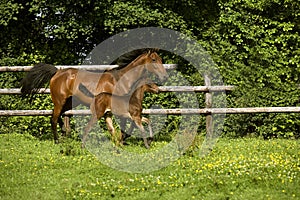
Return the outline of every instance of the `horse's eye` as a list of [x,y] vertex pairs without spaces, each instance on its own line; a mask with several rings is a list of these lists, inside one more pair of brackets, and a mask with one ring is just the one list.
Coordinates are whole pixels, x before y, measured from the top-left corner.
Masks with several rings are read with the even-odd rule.
[[153,57],[152,62],[156,62],[156,59],[154,58]]

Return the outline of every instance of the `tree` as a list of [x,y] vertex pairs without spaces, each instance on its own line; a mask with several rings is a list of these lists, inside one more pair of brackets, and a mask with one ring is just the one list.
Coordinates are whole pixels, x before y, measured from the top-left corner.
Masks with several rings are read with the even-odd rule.
[[[210,42],[204,44],[214,57],[224,78],[225,84],[232,84],[239,87],[229,98],[230,103],[229,106],[238,107],[271,106],[299,106],[299,93],[298,89],[299,77],[299,46],[300,42],[299,31],[299,14],[300,6],[299,2],[291,1],[263,1],[255,2],[247,0],[231,0],[219,2],[220,12],[220,18],[204,35],[205,40]],[[299,119],[296,115],[263,114],[259,115],[232,115],[227,118],[228,126],[226,127],[227,133],[231,133],[235,135],[244,135],[254,133],[265,137],[280,136],[294,136],[299,137]]]

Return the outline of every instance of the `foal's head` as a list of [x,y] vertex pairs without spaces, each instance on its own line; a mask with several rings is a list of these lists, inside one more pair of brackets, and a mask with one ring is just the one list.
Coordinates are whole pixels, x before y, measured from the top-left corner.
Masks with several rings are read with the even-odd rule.
[[158,93],[159,91],[159,90],[158,86],[154,83],[148,83],[142,86],[143,87],[143,91],[145,92]]

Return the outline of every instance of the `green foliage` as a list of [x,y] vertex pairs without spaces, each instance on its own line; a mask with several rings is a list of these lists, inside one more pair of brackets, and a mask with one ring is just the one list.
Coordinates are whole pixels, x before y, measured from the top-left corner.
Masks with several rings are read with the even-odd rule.
[[[205,40],[211,41],[204,44],[211,53],[217,63],[224,78],[225,84],[231,84],[237,86],[237,90],[228,96],[229,107],[299,106],[299,94],[298,90],[299,76],[299,47],[300,41],[298,20],[300,5],[294,1],[263,1],[233,0],[225,2],[219,2],[220,12],[220,19],[203,35]],[[299,115],[293,115],[265,114],[256,115],[233,115],[227,116],[225,131],[227,135],[241,136],[254,133],[266,137],[279,137],[283,136],[288,137],[292,136],[299,137]]]
[[124,2],[115,2],[111,8],[106,12],[110,13],[106,18],[104,25],[106,30],[112,35],[120,32],[139,27],[155,26],[156,27],[163,27],[175,30],[181,31],[186,34],[188,32],[187,25],[183,18],[179,15],[165,7],[158,9],[153,9],[153,4],[152,7],[148,5],[143,1],[129,2]]
[[19,9],[22,9],[22,5],[17,3],[15,3],[9,0],[4,0],[0,5],[0,25],[2,25],[7,26],[11,20],[18,20],[17,17],[14,16],[15,13],[16,15],[19,11]]

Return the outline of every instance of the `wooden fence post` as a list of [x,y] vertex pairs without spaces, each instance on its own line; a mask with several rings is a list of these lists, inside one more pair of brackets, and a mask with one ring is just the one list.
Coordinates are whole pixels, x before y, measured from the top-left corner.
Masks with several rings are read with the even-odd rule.
[[71,131],[70,122],[70,116],[66,115],[64,115],[64,125],[66,130],[65,130],[67,135],[69,135]]
[[[212,115],[213,114],[210,113],[206,114],[206,136],[211,138],[213,134],[213,120]],[[212,108],[212,92],[211,94],[209,90],[205,94],[205,108],[209,109]],[[204,74],[204,79],[206,88],[211,86],[211,79],[209,74]]]

